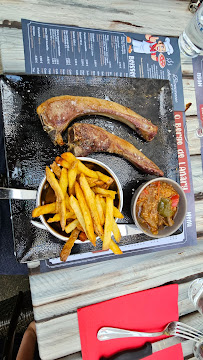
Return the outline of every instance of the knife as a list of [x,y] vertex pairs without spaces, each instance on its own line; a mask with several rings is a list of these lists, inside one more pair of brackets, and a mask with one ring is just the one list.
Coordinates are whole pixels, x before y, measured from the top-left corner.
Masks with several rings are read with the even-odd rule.
[[35,190],[17,189],[12,188],[8,188],[0,187],[0,199],[11,199],[28,200],[34,200],[36,199],[37,191]]
[[[118,224],[118,227],[120,231],[122,236],[128,236],[136,234],[142,233],[136,226],[132,224],[133,225],[125,224]],[[35,226],[41,229],[47,230],[47,228],[40,222],[33,220],[31,220],[31,223]]]
[[134,235],[136,234],[140,234],[143,232],[137,228],[135,224],[118,224],[118,227],[121,233],[122,238],[124,236]]
[[153,344],[148,342],[143,347],[135,349],[130,350],[126,350],[119,352],[115,354],[110,357],[106,358],[107,357],[101,357],[100,360],[139,360],[144,358],[150,355],[157,350],[153,351]]
[[[0,187],[0,199],[10,199],[29,200],[35,200],[37,195],[37,191],[35,190],[20,189]],[[121,236],[128,236],[137,234],[142,233],[134,224],[118,224],[118,227],[121,233]],[[36,223],[32,224],[35,225],[35,224]],[[43,227],[43,228],[47,229],[44,227]]]

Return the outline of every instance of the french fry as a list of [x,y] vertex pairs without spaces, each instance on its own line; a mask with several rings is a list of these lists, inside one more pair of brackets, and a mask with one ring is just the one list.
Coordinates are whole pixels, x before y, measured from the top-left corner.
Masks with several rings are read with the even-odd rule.
[[103,229],[100,222],[99,216],[96,205],[95,196],[94,192],[91,190],[84,174],[82,173],[79,178],[80,185],[84,194],[85,198],[91,214],[94,226],[95,233],[99,236],[101,237],[103,234]]
[[74,246],[74,244],[78,237],[80,231],[78,229],[74,229],[71,234],[68,240],[65,244],[60,254],[60,260],[65,262],[70,254],[73,246]]
[[101,180],[110,186],[113,182],[114,181],[113,178],[112,178],[107,175],[106,175],[99,171],[96,171],[96,172],[98,176],[99,180]]
[[70,167],[68,171],[68,175],[69,189],[69,195],[75,195],[75,183],[77,175],[78,169],[78,160],[77,160],[73,162]]
[[102,249],[104,250],[108,250],[110,245],[111,240],[111,236],[113,225],[113,199],[109,197],[107,197],[106,200],[106,207],[105,220],[104,229],[103,244]]
[[77,226],[79,222],[78,219],[76,219],[74,220],[68,224],[65,228],[65,232],[68,234],[72,232]]
[[101,225],[103,226],[105,221],[105,217],[102,205],[100,199],[100,195],[97,194],[95,197],[96,202],[97,210],[99,214]]
[[[107,183],[102,183],[104,184],[100,185],[101,188],[109,190],[108,189],[109,187]],[[96,186],[98,186],[97,184]]]
[[117,255],[124,253],[122,251],[116,243],[111,239],[109,247],[110,251],[111,249],[113,253]]
[[[124,217],[122,213],[114,206],[113,209],[113,216],[116,218],[122,218]],[[100,197],[100,201],[102,205],[103,209],[104,213],[106,208],[106,203],[104,198],[102,197]]]
[[86,178],[90,187],[99,186],[103,186],[105,183],[101,180],[99,180],[95,178],[87,177],[86,175]]
[[59,222],[60,220],[60,214],[56,213],[58,214],[55,214],[52,218],[50,217],[47,221],[48,223]]
[[57,199],[58,199],[59,202],[63,200],[64,199],[64,195],[54,174],[47,165],[46,168],[46,176],[47,180],[54,191]]
[[60,203],[58,198],[56,198],[56,213],[59,213],[60,211]]
[[55,175],[59,178],[60,178],[61,174],[61,168],[57,165],[58,164],[54,161],[50,166]]
[[41,215],[49,214],[57,212],[56,211],[56,202],[52,203],[36,207],[32,212],[32,216],[33,218],[38,217]]
[[59,201],[59,205],[60,221],[61,227],[63,231],[65,230],[66,222],[66,206],[65,199],[63,199],[60,203]]
[[85,223],[82,212],[80,208],[80,206],[78,201],[72,194],[70,197],[70,204],[80,224],[85,232],[86,234],[86,228]]
[[[103,210],[104,214],[106,210],[106,198],[103,198],[101,194],[100,196],[100,202],[102,206]],[[99,197],[99,194],[98,195]]]
[[67,191],[68,183],[68,170],[66,168],[62,168],[61,171],[61,175],[59,180],[59,184],[63,193],[64,197],[65,197]]
[[[59,183],[55,178],[56,182],[54,181],[53,177],[50,176],[50,173],[49,175],[52,182],[53,186],[55,186],[54,190],[56,195],[56,212],[60,214],[60,220],[61,228],[64,232],[66,224],[66,207],[65,196],[68,184],[68,173],[67,169],[63,168],[62,167]],[[60,186],[61,192],[59,192],[58,185]]]
[[61,175],[59,181],[59,186],[62,192],[63,196],[63,197],[61,200],[59,196],[57,196],[56,201],[56,210],[60,215],[60,221],[61,227],[63,231],[65,230],[66,222],[66,206],[65,195],[67,190],[68,182],[68,172],[66,168],[62,168],[61,173]]
[[[60,220],[60,214],[56,213],[58,214],[55,214],[51,219],[50,217],[47,221],[48,223],[59,222]],[[70,211],[66,211],[66,220],[69,219],[75,219],[76,217],[75,213]]]
[[61,157],[57,156],[51,165],[46,167],[46,175],[47,181],[55,194],[55,202],[38,207],[33,210],[32,216],[35,217],[46,214],[51,214],[47,222],[50,223],[60,222],[61,229],[66,231],[69,235],[69,239],[64,246],[60,256],[62,261],[65,261],[69,255],[76,239],[78,238],[82,241],[90,240],[95,247],[96,244],[96,236],[101,237],[103,244],[103,250],[111,250],[115,254],[122,254],[121,250],[111,237],[112,233],[116,242],[120,242],[121,234],[114,218],[124,218],[121,213],[113,204],[117,192],[109,189],[110,185],[114,182],[113,178],[99,171],[94,171],[95,166],[90,163],[85,164],[78,159],[70,152],[66,152],[61,155]]
[[76,196],[80,206],[83,216],[85,223],[86,228],[86,232],[87,236],[94,246],[96,245],[96,236],[95,238],[93,223],[90,211],[86,202],[85,198],[81,189],[80,185],[76,182],[75,185]]
[[69,197],[70,196],[66,193],[65,197],[65,201],[67,210],[72,212],[73,210],[71,207]]
[[75,215],[74,211],[67,211],[66,214],[66,219],[76,219],[76,215]]
[[77,229],[81,231],[82,232],[84,232],[83,228],[80,224],[80,222],[77,226]]
[[73,162],[77,159],[76,158],[71,152],[68,152],[61,154],[61,157],[67,161],[67,162],[71,164]]
[[101,180],[96,180],[95,185],[96,186],[104,188],[106,188],[106,186],[109,186]]
[[119,211],[119,209],[114,206],[113,211],[113,216],[116,218],[120,218],[120,219],[124,218],[123,214]]
[[[110,241],[109,248],[114,254],[119,255],[124,253],[122,251],[117,244],[111,239]],[[103,237],[101,239],[103,242]]]
[[71,164],[66,161],[60,157],[58,155],[55,159],[55,162],[65,168],[69,169]]
[[71,212],[70,207],[69,195],[66,193],[65,196],[65,201],[67,210],[70,210]]
[[[86,166],[79,160],[77,161],[79,161],[78,166],[78,171],[90,177],[97,178],[98,180],[98,176],[95,171],[94,171],[90,169]],[[76,162],[76,158],[72,153],[68,152],[65,152],[67,153],[63,153],[61,156],[64,160],[70,164],[72,164],[75,160]]]
[[119,243],[121,239],[121,234],[118,226],[114,218],[113,220],[113,224],[112,229],[114,237],[116,241],[117,242]]
[[99,187],[93,187],[92,189],[96,194],[100,194],[106,197],[110,197],[114,200],[115,199],[116,191],[104,189]]
[[90,169],[86,166],[80,161],[79,162],[78,168],[80,172],[87,176],[92,177],[98,179],[98,177],[95,171],[94,171]]

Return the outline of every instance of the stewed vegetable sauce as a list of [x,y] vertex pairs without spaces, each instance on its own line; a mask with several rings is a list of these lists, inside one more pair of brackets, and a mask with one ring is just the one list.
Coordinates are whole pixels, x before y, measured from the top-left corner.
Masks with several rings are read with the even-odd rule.
[[174,218],[177,211],[179,200],[179,195],[170,184],[161,181],[157,181],[150,184],[142,191],[138,199],[136,206],[136,212],[138,221],[140,225],[145,227],[153,233],[151,234],[158,234],[158,231],[162,229],[166,226],[172,226],[174,223]]

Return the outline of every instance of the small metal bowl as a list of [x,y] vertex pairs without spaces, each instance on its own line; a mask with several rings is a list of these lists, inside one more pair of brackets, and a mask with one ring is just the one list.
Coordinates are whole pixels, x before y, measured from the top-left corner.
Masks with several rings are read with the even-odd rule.
[[[94,168],[95,169],[106,174],[110,176],[114,179],[115,183],[115,189],[117,193],[115,201],[117,201],[117,205],[115,202],[115,207],[116,205],[121,212],[123,205],[123,193],[122,188],[120,182],[115,174],[108,166],[97,160],[91,158],[85,157],[78,157],[79,161],[80,160],[84,163],[88,163],[93,164]],[[49,232],[56,237],[61,240],[66,241],[68,240],[69,236],[64,232],[60,234],[57,230],[47,222],[46,217],[47,216],[42,215],[39,217],[42,223]],[[47,181],[46,180],[46,175],[42,180],[39,186],[37,194],[36,202],[36,206],[38,206],[42,205],[42,193]],[[77,240],[76,239],[76,243],[80,243],[83,241]]]
[[[160,238],[169,236],[176,232],[182,224],[186,215],[187,209],[187,202],[185,194],[183,190],[179,184],[171,179],[161,177],[149,181],[145,183],[138,187],[133,196],[131,202],[131,214],[134,221],[137,226],[142,232],[151,237],[156,238]],[[140,224],[138,221],[136,213],[136,204],[139,197],[142,191],[150,184],[157,181],[164,182],[165,182],[173,186],[174,190],[179,194],[179,202],[177,212],[175,215],[174,219],[174,223],[171,227],[167,226],[159,231],[157,235],[152,234],[150,230]]]

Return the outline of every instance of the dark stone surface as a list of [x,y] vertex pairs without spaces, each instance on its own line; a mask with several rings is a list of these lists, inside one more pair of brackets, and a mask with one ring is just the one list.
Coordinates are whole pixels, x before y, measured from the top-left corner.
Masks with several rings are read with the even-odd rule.
[[[9,187],[36,189],[44,176],[45,166],[51,164],[55,157],[66,151],[67,147],[54,146],[48,135],[44,130],[36,112],[37,106],[50,97],[61,95],[68,95],[91,96],[101,98],[107,97],[112,100],[130,108],[150,120],[158,126],[158,133],[154,140],[148,143],[140,138],[132,129],[118,121],[100,116],[87,116],[76,120],[78,121],[94,124],[130,142],[140,150],[163,170],[166,177],[179,181],[177,151],[174,120],[170,85],[167,80],[120,78],[61,76],[15,76],[8,75],[1,77],[3,108],[3,114]],[[30,223],[32,210],[35,206],[35,201],[20,201],[14,200],[11,204],[15,249],[18,261],[25,262],[35,259],[42,259],[58,256],[63,244],[46,231],[38,229]],[[118,177],[122,185],[124,196],[124,203],[123,210],[124,218],[121,222],[133,224],[130,212],[130,203],[134,190],[142,183],[155,177],[151,175],[143,174],[127,161],[115,155],[98,153],[90,156],[101,161],[110,167]],[[142,234],[126,238],[123,243],[128,244],[151,239]],[[90,244],[74,245],[72,253],[78,253],[93,250]],[[67,130],[63,135],[66,142]],[[99,242],[96,249],[102,249]]]

